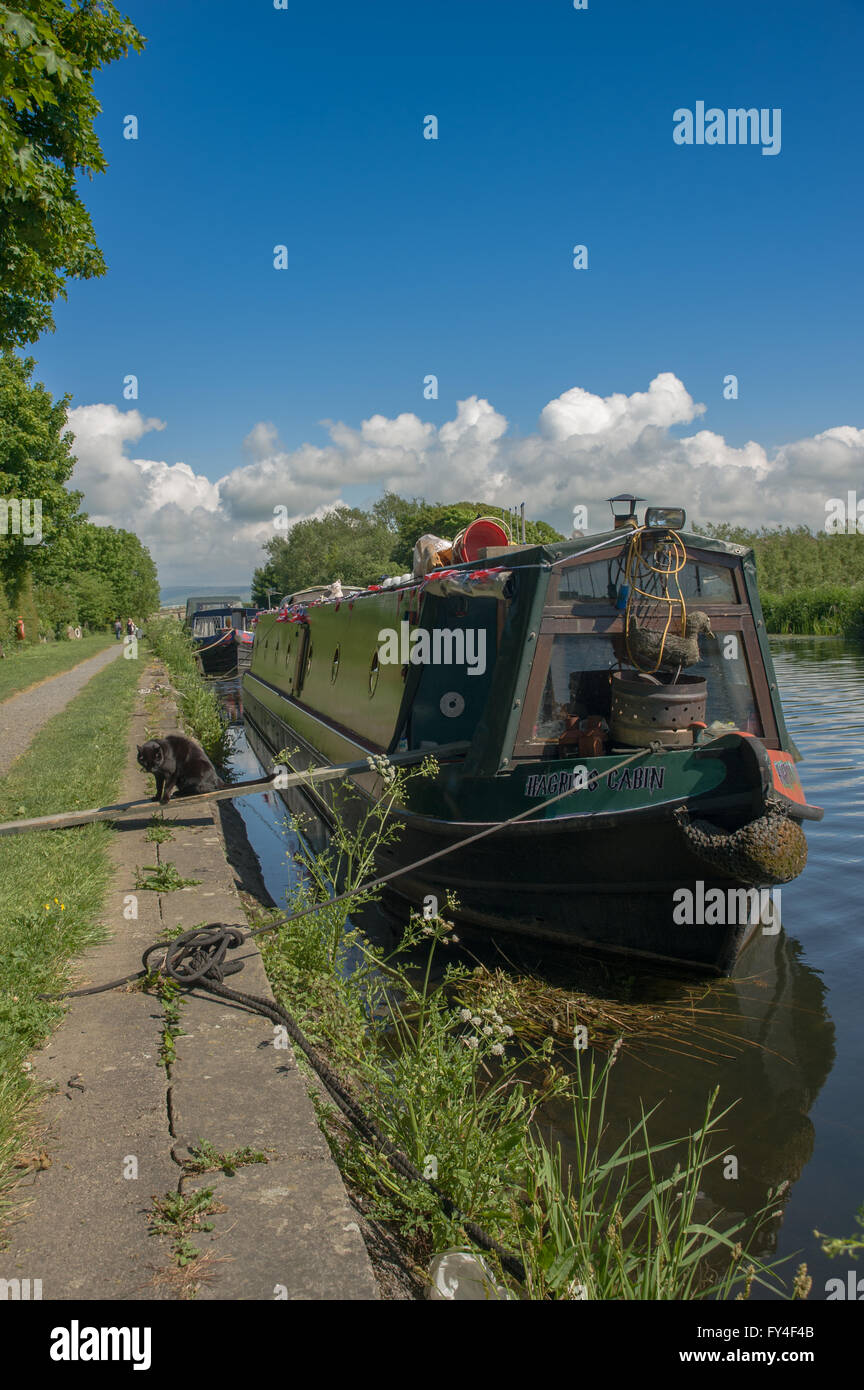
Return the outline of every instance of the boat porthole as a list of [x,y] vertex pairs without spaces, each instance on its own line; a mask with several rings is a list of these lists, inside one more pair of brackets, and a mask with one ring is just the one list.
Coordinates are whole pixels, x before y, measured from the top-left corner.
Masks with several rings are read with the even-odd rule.
[[380,669],[378,652],[377,649],[372,658],[369,675],[369,690],[370,698],[374,695],[377,685],[379,677]]
[[465,698],[458,692],[447,692],[440,700],[439,707],[442,714],[446,717],[450,718],[457,717],[463,713],[465,706]]
[[331,665],[331,683],[335,683],[336,679],[338,675],[340,659],[340,648],[337,644],[333,657]]

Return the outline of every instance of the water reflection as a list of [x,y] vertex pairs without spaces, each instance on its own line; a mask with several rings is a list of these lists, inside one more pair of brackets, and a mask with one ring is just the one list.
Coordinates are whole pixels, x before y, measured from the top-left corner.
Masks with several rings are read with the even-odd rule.
[[[825,807],[824,822],[808,824],[809,864],[801,879],[783,887],[783,928],[779,934],[758,933],[742,955],[731,980],[708,983],[694,1009],[693,1028],[675,1049],[647,1039],[626,1047],[619,1056],[610,1093],[610,1140],[620,1137],[640,1111],[661,1104],[650,1122],[651,1137],[660,1142],[699,1127],[709,1092],[718,1085],[720,1109],[734,1102],[717,1147],[737,1160],[737,1177],[723,1177],[732,1165],[715,1164],[705,1172],[699,1217],[723,1210],[723,1225],[760,1209],[770,1188],[789,1181],[780,1215],[763,1231],[759,1253],[805,1259],[814,1282],[811,1299],[824,1299],[826,1280],[845,1277],[847,1261],[829,1261],[822,1253],[813,1228],[836,1235],[852,1234],[854,1213],[864,1198],[864,1147],[858,1058],[864,1041],[860,985],[864,946],[860,891],[864,820],[864,652],[860,644],[821,638],[771,640],[789,731],[805,758],[801,771],[809,800]],[[581,960],[507,942],[506,955],[516,968],[540,972],[553,983],[605,995],[657,1001],[658,1007],[683,998],[686,984],[647,976],[624,976],[625,967]],[[237,801],[272,896],[281,903],[296,870],[289,856],[297,841],[282,829],[285,807],[275,794]],[[234,764],[239,777],[252,777],[260,767],[240,732],[242,700],[238,681],[229,683],[229,714],[237,730]],[[563,1106],[553,1106],[541,1117],[548,1139],[572,1153],[571,1119]],[[379,939],[392,941],[390,919],[365,915],[362,926]],[[501,952],[489,941],[470,943],[477,957],[490,966],[503,964]]]

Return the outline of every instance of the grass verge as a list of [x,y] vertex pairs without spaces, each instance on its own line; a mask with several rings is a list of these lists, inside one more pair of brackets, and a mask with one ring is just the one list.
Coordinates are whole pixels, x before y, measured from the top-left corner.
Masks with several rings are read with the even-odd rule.
[[[623,1138],[610,1143],[607,1104],[620,1040],[603,1061],[589,1051],[572,1074],[558,1063],[552,1038],[516,1037],[516,1018],[500,993],[475,1004],[464,1003],[468,968],[459,964],[440,969],[439,956],[454,939],[451,898],[428,918],[413,914],[398,951],[387,955],[369,943],[347,916],[371,896],[360,888],[352,905],[332,901],[335,887],[353,889],[368,879],[377,850],[395,839],[392,806],[404,803],[403,782],[428,771],[394,774],[377,807],[369,809],[355,832],[340,818],[324,854],[301,848],[302,877],[288,904],[291,911],[319,903],[319,911],[259,939],[273,992],[349,1085],[356,1099],[392,1143],[469,1219],[521,1259],[527,1279],[518,1284],[493,1256],[477,1251],[512,1297],[536,1299],[706,1299],[748,1294],[754,1282],[783,1292],[783,1282],[751,1251],[763,1226],[776,1217],[780,1191],[766,1193],[765,1207],[748,1220],[702,1215],[698,1204],[707,1167],[720,1162],[723,1115],[710,1094],[697,1129],[673,1141],[652,1142],[649,1113],[635,1117]],[[363,1143],[315,1087],[311,1092],[338,1164],[367,1217],[386,1226],[413,1263],[420,1281],[432,1255],[473,1246],[459,1216],[447,1216],[428,1182],[408,1180],[394,1170],[377,1148]],[[536,1118],[549,1101],[573,1109],[569,1158],[543,1137]]]
[[7,651],[6,659],[0,661],[0,702],[47,678],[66,671],[97,654],[116,640],[107,634],[98,634],[75,641],[62,641],[36,644],[20,650],[11,649]]
[[[0,1151],[0,1198],[15,1181],[36,1093],[28,1075],[27,1055],[41,1045],[63,1015],[63,1006],[37,999],[39,992],[59,992],[70,982],[72,960],[107,934],[99,919],[111,871],[106,849],[113,830],[103,824],[0,838]],[[126,758],[126,735],[140,673],[140,663],[119,660],[96,675],[66,709],[46,725],[0,785],[0,821],[103,805],[116,799]]]
[[180,711],[185,726],[199,741],[207,754],[217,767],[223,767],[230,753],[230,735],[227,719],[217,695],[201,676],[196,661],[192,641],[182,624],[172,618],[158,618],[148,622],[146,636],[155,653],[165,664],[178,695]]

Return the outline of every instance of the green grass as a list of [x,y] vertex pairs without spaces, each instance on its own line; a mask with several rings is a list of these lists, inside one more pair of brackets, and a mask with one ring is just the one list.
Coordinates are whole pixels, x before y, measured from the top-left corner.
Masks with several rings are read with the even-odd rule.
[[[615,1147],[607,1133],[607,1094],[620,1040],[603,1063],[593,1057],[572,1074],[555,1051],[553,1040],[520,1039],[505,1006],[458,1007],[467,972],[465,964],[432,965],[453,939],[453,898],[432,918],[412,914],[401,946],[386,956],[349,920],[350,904],[332,900],[335,884],[355,890],[368,879],[375,850],[398,834],[388,810],[403,801],[404,781],[424,770],[398,774],[355,832],[339,819],[326,851],[317,855],[301,841],[302,878],[289,897],[290,910],[320,904],[320,910],[258,940],[275,996],[348,1083],[351,1092],[392,1143],[463,1213],[521,1259],[527,1276],[522,1290],[492,1255],[483,1257],[515,1295],[536,1299],[707,1299],[747,1293],[753,1281],[782,1290],[782,1281],[748,1251],[776,1205],[778,1193],[766,1192],[766,1206],[751,1219],[727,1220],[720,1211],[700,1222],[695,1211],[707,1166],[719,1163],[722,1113],[715,1113],[716,1094],[708,1098],[698,1130],[658,1144],[649,1135],[651,1112],[634,1116],[627,1137]],[[386,1223],[420,1278],[432,1254],[472,1244],[468,1232],[423,1181],[405,1179],[375,1146],[360,1141],[332,1105],[311,1093],[337,1163],[371,1219]],[[545,1141],[535,1122],[539,1109],[550,1102],[573,1109],[573,1161],[565,1165],[560,1149]],[[354,903],[370,900],[369,890],[360,887]]]
[[103,650],[116,640],[107,634],[98,634],[75,641],[62,641],[29,646],[17,651],[10,643],[6,643],[6,659],[0,662],[0,702],[44,679],[65,671]]
[[761,596],[767,631],[779,634],[863,636],[864,632],[864,582],[851,587],[838,584],[792,588],[779,593],[765,592]]
[[[111,871],[106,848],[113,832],[104,822],[67,830],[0,837],[0,1169],[0,1194],[6,1192],[16,1176],[15,1167],[27,1139],[28,1121],[36,1095],[25,1068],[28,1054],[41,1045],[63,1015],[62,1006],[37,999],[39,992],[56,992],[70,984],[73,959],[107,935],[99,920]],[[119,660],[95,676],[63,712],[48,723],[0,785],[0,821],[103,805],[116,799],[126,758],[126,736],[140,673],[140,663]]]
[[179,698],[180,712],[185,726],[200,742],[205,751],[217,767],[222,767],[230,754],[231,748],[228,721],[218,697],[201,675],[196,662],[194,645],[182,624],[172,618],[150,619],[147,628],[147,639],[156,654],[166,665]]

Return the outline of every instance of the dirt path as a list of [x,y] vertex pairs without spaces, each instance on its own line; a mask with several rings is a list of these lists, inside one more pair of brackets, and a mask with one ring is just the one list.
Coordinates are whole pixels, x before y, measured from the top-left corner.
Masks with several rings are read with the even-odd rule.
[[26,751],[35,736],[48,721],[63,710],[67,705],[99,671],[122,654],[124,648],[122,644],[116,644],[70,669],[50,678],[0,703],[0,777],[5,776],[13,762]]
[[[308,1096],[309,1085],[286,1041],[266,1018],[206,993],[185,993],[168,1001],[133,988],[71,999],[64,1021],[32,1060],[34,1075],[49,1091],[42,1113],[44,1159],[21,1182],[14,1195],[23,1204],[0,1258],[0,1279],[40,1280],[43,1299],[171,1300],[192,1297],[221,1300],[376,1300],[379,1291],[356,1217]],[[165,932],[211,922],[246,926],[214,806],[184,806],[181,799],[164,809],[167,840],[158,844],[146,838],[152,814],[121,822],[109,850],[115,873],[102,918],[113,934],[81,961],[82,984],[112,980],[140,968],[142,950]],[[198,1254],[178,1259],[168,1235],[153,1235],[154,1197],[185,1210],[200,1189],[215,1192],[211,1226],[186,1231]],[[122,800],[142,795],[143,776],[134,755],[146,723],[158,723],[164,733],[177,728],[177,710],[170,697],[148,714],[142,690],[130,725]],[[251,1148],[257,1160],[231,1171],[190,1172],[192,1148],[204,1140],[218,1156]],[[273,998],[258,950],[247,942],[241,985],[249,993]],[[172,865],[188,885],[174,891],[142,891],[139,875]],[[166,672],[151,666],[141,674],[144,687],[167,680]]]

